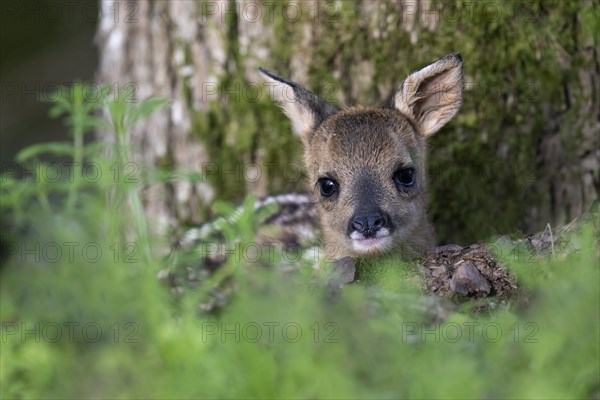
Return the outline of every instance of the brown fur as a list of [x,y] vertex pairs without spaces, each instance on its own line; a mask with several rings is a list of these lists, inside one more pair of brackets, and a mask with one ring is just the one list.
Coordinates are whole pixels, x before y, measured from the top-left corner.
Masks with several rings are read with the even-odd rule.
[[[353,107],[339,110],[301,86],[262,70],[274,85],[274,93],[305,145],[305,161],[325,240],[323,247],[330,258],[363,257],[395,252],[405,259],[417,258],[435,245],[434,230],[427,217],[427,202],[426,139],[443,126],[459,110],[462,100],[462,60],[458,54],[454,53],[409,76],[395,94],[392,109]],[[414,179],[408,187],[394,179],[398,170],[414,169]],[[320,191],[320,179],[328,179],[335,183],[334,195],[324,196]]]

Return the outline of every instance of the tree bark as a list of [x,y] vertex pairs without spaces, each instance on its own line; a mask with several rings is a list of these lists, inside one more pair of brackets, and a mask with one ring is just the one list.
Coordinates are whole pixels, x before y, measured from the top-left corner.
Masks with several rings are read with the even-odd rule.
[[[133,129],[130,140],[139,172],[158,166],[166,166],[185,171],[201,171],[204,163],[210,160],[205,144],[193,136],[191,128],[191,114],[206,107],[202,99],[203,84],[211,77],[219,76],[223,67],[226,29],[217,18],[210,19],[204,26],[197,23],[200,16],[200,4],[192,1],[152,1],[121,2],[120,10],[129,10],[132,14],[118,18],[109,8],[115,6],[114,2],[103,1],[97,41],[101,53],[98,75],[99,81],[108,83],[114,88],[127,90],[123,95],[133,94],[132,100],[136,101],[152,96],[162,96],[172,99],[172,106],[159,112]],[[157,233],[184,220],[200,221],[198,210],[215,199],[211,186],[205,182],[195,183],[181,180],[176,182],[151,184],[145,191],[145,205],[147,213],[154,222]],[[107,137],[106,133],[101,132],[100,137]]]

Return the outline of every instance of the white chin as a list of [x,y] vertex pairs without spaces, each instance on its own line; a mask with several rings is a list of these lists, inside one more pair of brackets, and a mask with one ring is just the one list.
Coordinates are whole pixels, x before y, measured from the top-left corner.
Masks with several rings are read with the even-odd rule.
[[389,250],[392,244],[392,240],[391,236],[388,236],[380,238],[356,239],[352,239],[352,247],[354,251],[358,254],[364,255],[381,253]]

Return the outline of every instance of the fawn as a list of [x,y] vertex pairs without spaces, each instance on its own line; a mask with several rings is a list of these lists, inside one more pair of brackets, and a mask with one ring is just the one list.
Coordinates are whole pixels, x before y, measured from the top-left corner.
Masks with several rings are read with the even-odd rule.
[[324,249],[330,259],[337,260],[348,257],[359,258],[394,253],[405,259],[414,259],[435,247],[435,232],[427,216],[427,202],[426,139],[435,133],[454,116],[462,105],[463,89],[462,59],[459,53],[453,53],[408,76],[396,92],[389,108],[355,107],[339,108],[327,102],[304,87],[261,68],[262,73],[272,86],[272,93],[292,123],[293,130],[300,136],[305,148],[305,162],[317,212],[325,239]]

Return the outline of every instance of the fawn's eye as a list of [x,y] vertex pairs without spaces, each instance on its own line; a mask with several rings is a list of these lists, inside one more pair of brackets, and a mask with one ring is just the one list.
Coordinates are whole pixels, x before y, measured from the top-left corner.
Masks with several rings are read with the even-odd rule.
[[336,182],[331,179],[327,178],[319,178],[318,183],[318,184],[320,188],[321,195],[325,197],[329,197],[335,193],[337,189],[337,185]]
[[401,168],[396,171],[393,178],[396,184],[405,187],[410,187],[414,186],[415,182],[415,172],[414,168],[410,167],[408,168]]

